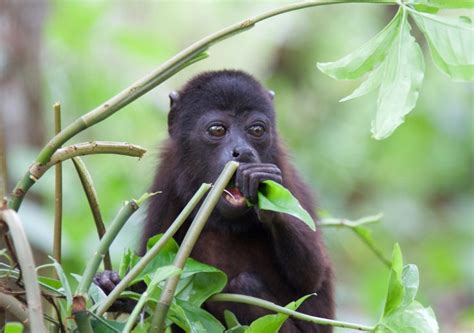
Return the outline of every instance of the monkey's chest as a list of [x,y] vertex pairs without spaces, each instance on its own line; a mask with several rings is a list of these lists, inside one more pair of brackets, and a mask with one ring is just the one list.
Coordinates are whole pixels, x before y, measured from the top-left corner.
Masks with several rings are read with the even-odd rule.
[[243,237],[239,235],[214,231],[204,231],[194,249],[191,256],[197,260],[219,268],[226,273],[230,281],[242,274],[251,274],[267,286],[277,286],[284,289],[286,284],[280,268],[276,264],[277,262],[271,241],[267,238],[262,236]]

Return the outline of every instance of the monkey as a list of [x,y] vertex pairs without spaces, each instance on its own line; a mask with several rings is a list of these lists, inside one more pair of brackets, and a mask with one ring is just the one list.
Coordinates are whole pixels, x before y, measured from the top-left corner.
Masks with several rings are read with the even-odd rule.
[[[271,180],[283,185],[298,199],[301,205],[316,220],[313,195],[290,162],[287,152],[277,133],[273,94],[267,90],[250,74],[237,70],[205,71],[191,79],[179,91],[170,93],[170,110],[168,116],[168,137],[162,146],[159,165],[151,188],[152,192],[161,191],[160,197],[154,196],[150,200],[139,252],[144,253],[148,238],[156,234],[165,232],[202,183],[213,183],[228,161],[239,161],[239,167],[213,211],[191,254],[192,258],[220,269],[228,275],[228,283],[223,292],[248,295],[264,299],[283,306],[305,295],[315,293],[300,306],[298,311],[311,315],[330,319],[334,317],[333,272],[319,228],[314,232],[296,218],[286,214],[261,210],[255,205],[260,182]],[[222,322],[225,308],[234,313],[242,324],[247,324],[269,312],[258,307],[233,303],[206,302],[204,308]],[[332,333],[331,326],[324,326],[289,318],[279,331],[283,333]],[[194,212],[175,235],[175,241],[181,243],[193,218]],[[116,281],[106,281],[110,290]]]

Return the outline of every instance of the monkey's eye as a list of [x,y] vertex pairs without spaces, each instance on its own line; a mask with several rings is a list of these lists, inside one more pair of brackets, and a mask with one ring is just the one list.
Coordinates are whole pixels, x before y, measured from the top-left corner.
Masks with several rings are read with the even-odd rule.
[[263,136],[264,132],[265,134],[265,129],[263,126],[259,125],[254,125],[248,128],[248,133],[252,135],[252,136],[259,137]]
[[211,125],[207,130],[208,134],[215,137],[220,137],[224,136],[226,132],[226,128],[224,126],[220,125]]

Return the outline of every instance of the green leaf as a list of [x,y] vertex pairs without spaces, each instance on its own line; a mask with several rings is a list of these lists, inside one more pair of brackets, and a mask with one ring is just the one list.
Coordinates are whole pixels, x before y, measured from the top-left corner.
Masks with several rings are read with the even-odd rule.
[[93,330],[94,333],[118,333],[122,332],[124,327],[125,327],[125,323],[120,322],[115,320],[111,320],[105,319],[102,317],[97,316],[92,313],[91,312],[92,317],[91,318],[91,323]]
[[378,64],[383,61],[394,39],[398,32],[398,28],[400,21],[397,14],[387,26],[374,37],[355,51],[351,53],[339,60],[334,62],[322,63],[317,64],[318,69],[330,77],[340,80],[355,79],[370,71]]
[[366,80],[357,88],[349,95],[339,100],[339,102],[344,102],[367,94],[372,91],[377,89],[380,85],[382,80],[383,74],[383,66],[378,66],[368,75]]
[[[199,306],[212,295],[223,290],[227,282],[227,277],[225,273],[211,266],[199,262],[193,259],[189,258],[186,262],[177,287],[176,294],[176,298],[187,301],[197,306]],[[172,239],[170,239],[136,279],[134,279],[133,283],[143,280],[149,284],[155,271],[162,267],[173,265],[174,260],[179,247],[177,243]],[[162,236],[162,234],[152,237],[146,245],[149,250]],[[158,286],[152,296],[158,299],[162,289]],[[130,260],[132,266],[141,258],[135,255]]]
[[315,223],[309,213],[302,207],[297,199],[283,186],[271,180],[266,180],[261,183],[258,194],[258,205],[259,209],[285,213],[293,216],[299,219],[307,225],[311,230],[315,231],[316,229]]
[[408,4],[416,6],[422,5],[428,7],[440,9],[444,9],[467,8],[474,8],[474,1],[470,0],[412,0],[406,3],[407,4]]
[[410,33],[410,26],[407,20],[405,11],[398,15],[401,22],[399,27],[400,31],[394,40],[384,61],[381,70],[383,71],[377,104],[377,109],[375,119],[372,123],[372,134],[375,139],[383,139],[389,136],[403,121],[404,116],[410,112],[415,107],[424,74],[424,62],[422,52],[415,40]]
[[395,244],[392,256],[392,264],[390,272],[389,285],[387,294],[387,298],[384,310],[384,316],[389,314],[399,307],[404,297],[404,288],[402,282],[403,260],[400,248],[398,244]]
[[5,324],[3,332],[6,333],[22,333],[24,329],[23,325],[21,323],[17,322],[9,322]]
[[432,57],[435,64],[438,68],[452,79],[456,81],[469,81],[474,80],[474,52],[473,48],[474,42],[474,26],[461,18],[456,19],[412,11],[411,12],[413,17],[425,36],[429,43]]
[[411,264],[403,267],[403,269],[401,281],[404,288],[404,297],[401,306],[407,306],[412,303],[415,299],[418,290],[419,284],[419,276],[418,269],[416,265]]
[[230,328],[228,329],[241,325],[238,320],[234,313],[228,310],[225,310],[224,313],[224,318],[227,328]]
[[[263,333],[261,332],[270,333],[277,333],[286,320],[288,319],[289,315],[278,313],[264,316],[257,319],[251,323],[249,327],[244,333]],[[285,307],[291,310],[295,310],[307,299],[316,294],[311,294],[302,297],[296,301],[290,303]]]
[[40,266],[36,269],[40,269],[48,267],[53,267],[55,270],[61,284],[61,292],[63,292],[66,298],[68,308],[73,305],[72,304],[72,300],[73,298],[71,288],[63,269],[61,265],[51,256],[49,256],[49,259],[53,261],[53,263]]
[[224,332],[225,328],[219,321],[208,312],[193,304],[178,300],[171,304],[168,316],[174,323],[184,329],[186,333]]
[[431,308],[425,308],[418,302],[414,301],[409,306],[400,308],[388,316],[384,317],[376,327],[375,333],[438,333],[439,329],[435,314]]

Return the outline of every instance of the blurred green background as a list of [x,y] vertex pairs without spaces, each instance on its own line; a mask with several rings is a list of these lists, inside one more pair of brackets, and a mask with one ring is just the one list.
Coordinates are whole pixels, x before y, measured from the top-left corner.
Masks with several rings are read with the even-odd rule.
[[[443,332],[473,332],[474,320],[473,85],[452,82],[434,67],[421,34],[413,27],[414,33],[425,52],[426,75],[417,106],[392,136],[382,142],[370,139],[370,124],[375,107],[376,94],[345,103],[337,102],[357,86],[358,82],[337,82],[316,70],[316,63],[338,59],[375,35],[394,15],[394,7],[361,4],[313,8],[278,16],[211,48],[211,57],[184,70],[107,120],[85,131],[71,141],[112,140],[133,142],[149,149],[142,160],[112,156],[83,157],[94,179],[105,221],[109,222],[125,200],[139,197],[150,184],[157,161],[159,143],[167,134],[168,92],[178,88],[196,73],[211,69],[234,68],[250,72],[276,93],[275,101],[280,132],[291,152],[295,164],[317,195],[320,208],[335,216],[353,219],[379,212],[385,213],[382,223],[374,227],[374,238],[388,257],[396,240],[401,244],[406,262],[418,264],[421,276],[420,301],[433,305]],[[88,1],[26,2],[18,1],[0,15],[0,29],[8,30],[8,19],[18,25],[15,33],[3,37],[0,52],[0,87],[3,92],[0,104],[4,116],[11,186],[20,177],[53,132],[52,104],[58,100],[62,103],[64,125],[103,102],[194,41],[225,26],[282,4],[275,2],[227,1],[138,1],[102,2]],[[344,229],[325,229],[325,239],[336,268],[338,319],[374,324],[381,312],[389,272],[353,233]],[[81,272],[97,241],[91,214],[73,166],[69,162],[64,164],[64,232],[63,247],[65,266],[68,272]],[[51,253],[53,214],[53,172],[49,172],[32,190],[20,212],[33,245],[45,253]],[[142,217],[139,213],[114,244],[113,261],[117,261],[124,248],[135,246]],[[10,80],[24,80],[25,89],[31,93],[15,102],[14,85],[8,86],[8,71],[14,70]],[[15,23],[8,15],[20,15]],[[27,112],[19,117],[22,106]],[[35,100],[25,107],[28,98]]]

